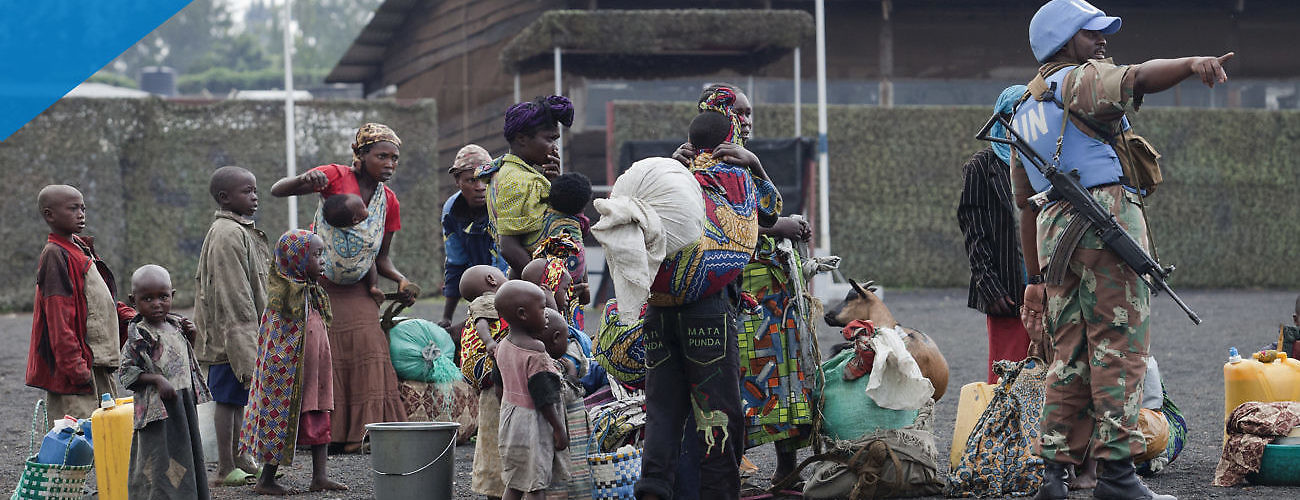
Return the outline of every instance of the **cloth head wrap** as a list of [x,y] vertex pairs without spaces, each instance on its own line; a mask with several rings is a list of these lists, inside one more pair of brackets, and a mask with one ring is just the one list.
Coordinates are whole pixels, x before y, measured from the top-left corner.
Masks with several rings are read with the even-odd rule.
[[274,311],[286,321],[305,321],[306,315],[305,305],[310,302],[313,308],[317,309],[326,323],[330,322],[331,314],[328,297],[321,286],[307,277],[307,267],[310,259],[309,244],[314,233],[303,229],[293,229],[286,232],[280,237],[274,250],[273,263],[274,267],[268,278],[268,311]]
[[385,141],[392,143],[400,148],[401,141],[392,129],[385,125],[377,123],[366,123],[357,130],[355,141],[352,146],[354,157],[354,162],[360,161],[361,152],[362,148],[378,142]]
[[[1008,114],[1012,113],[1016,102],[1027,90],[1027,86],[1023,85],[1012,85],[1002,91],[994,105],[994,112],[998,114]],[[997,156],[1005,163],[1010,164],[1011,145],[994,142],[992,147]],[[991,136],[1002,138],[1008,138],[1008,135],[1003,124],[996,122],[991,130]]]
[[503,132],[508,143],[513,137],[519,133],[532,128],[550,124],[561,124],[567,127],[571,126],[574,118],[574,111],[571,101],[565,96],[553,95],[533,101],[518,103],[510,107],[505,113]]
[[473,171],[479,167],[492,161],[492,159],[488,151],[482,147],[475,144],[469,144],[460,149],[456,155],[452,166],[448,168],[448,173],[455,176],[462,172],[469,171]]
[[724,141],[734,143],[743,146],[743,140],[740,132],[741,128],[739,117],[734,110],[734,106],[736,99],[736,94],[733,89],[726,87],[719,87],[708,94],[698,105],[699,111],[714,111],[724,114],[731,123],[731,128]]

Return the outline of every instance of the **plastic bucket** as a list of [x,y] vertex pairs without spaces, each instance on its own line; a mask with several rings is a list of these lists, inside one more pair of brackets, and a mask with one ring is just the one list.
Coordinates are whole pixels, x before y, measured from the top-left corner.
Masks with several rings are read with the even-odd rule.
[[454,450],[459,423],[450,422],[389,422],[365,424],[370,440],[375,499],[453,498],[454,462]]

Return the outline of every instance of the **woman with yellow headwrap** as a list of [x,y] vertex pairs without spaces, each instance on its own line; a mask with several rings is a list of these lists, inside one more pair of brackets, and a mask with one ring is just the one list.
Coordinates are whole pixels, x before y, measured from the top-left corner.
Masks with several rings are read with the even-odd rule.
[[321,281],[336,312],[327,334],[333,351],[334,407],[331,424],[332,441],[346,452],[361,451],[365,423],[405,420],[406,414],[399,396],[397,377],[391,363],[386,336],[380,327],[378,306],[363,278],[372,267],[382,276],[399,283],[399,289],[412,302],[419,291],[395,266],[389,256],[393,234],[400,229],[400,205],[396,196],[385,184],[394,174],[398,165],[401,141],[388,126],[368,122],[360,128],[352,145],[353,160],[351,165],[330,164],[317,167],[300,175],[279,180],[272,188],[272,195],[283,197],[319,193],[322,199],[335,194],[354,194],[367,201],[368,218],[352,227],[337,228],[325,223],[319,207],[315,217],[314,228],[326,243],[325,256],[326,262]]

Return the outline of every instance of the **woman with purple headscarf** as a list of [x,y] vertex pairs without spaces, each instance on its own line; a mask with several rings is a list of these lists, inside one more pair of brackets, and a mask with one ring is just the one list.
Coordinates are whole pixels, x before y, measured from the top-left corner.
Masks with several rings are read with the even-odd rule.
[[534,234],[542,230],[551,180],[561,173],[559,152],[557,142],[560,136],[559,125],[570,126],[575,114],[570,100],[563,96],[550,96],[512,105],[506,112],[504,118],[504,135],[510,146],[510,152],[495,160],[480,171],[479,176],[491,176],[487,197],[489,217],[499,250],[511,268],[510,277],[518,277],[518,273],[531,259],[532,249],[526,247],[525,242],[537,240]]
[[[525,243],[542,240],[536,237],[543,229],[552,179],[560,175],[560,154],[556,143],[560,136],[559,125],[571,126],[574,114],[571,102],[564,96],[550,96],[512,105],[505,113],[503,134],[510,147],[510,152],[478,169],[477,175],[488,182],[486,201],[491,233],[496,240],[499,253],[510,266],[510,277],[516,278],[531,259],[533,249]],[[474,456],[470,488],[474,492],[491,498],[499,498],[506,489],[501,474],[501,459],[497,447],[497,433],[499,425],[500,397],[494,390],[487,389],[479,393],[479,433]]]

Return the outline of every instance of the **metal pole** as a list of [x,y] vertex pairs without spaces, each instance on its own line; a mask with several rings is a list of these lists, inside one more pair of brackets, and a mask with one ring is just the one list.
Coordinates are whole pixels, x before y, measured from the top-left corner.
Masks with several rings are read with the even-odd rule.
[[[286,151],[286,177],[292,177],[296,175],[295,119],[295,111],[293,95],[294,91],[293,83],[292,62],[293,45],[291,0],[285,0],[283,10],[284,65],[285,83],[285,129]],[[297,197],[290,195],[287,199],[288,207],[288,229],[298,229],[298,218]]]
[[515,72],[513,80],[514,85],[513,88],[513,98],[515,104],[521,101],[520,75]]
[[[556,46],[554,49],[554,95],[562,95],[562,59],[560,47]],[[563,135],[563,127],[558,127],[560,136],[556,143],[557,150],[561,159],[561,169],[563,169],[564,146]]]
[[815,5],[816,29],[818,135],[817,139],[818,163],[818,195],[819,255],[826,256],[831,254],[830,236],[829,177],[828,143],[827,134],[828,125],[827,112],[826,69],[825,24],[824,0],[816,0]]
[[794,95],[793,99],[794,105],[794,136],[799,138],[802,134],[801,89],[801,53],[799,47],[795,47],[793,54],[793,89]]

